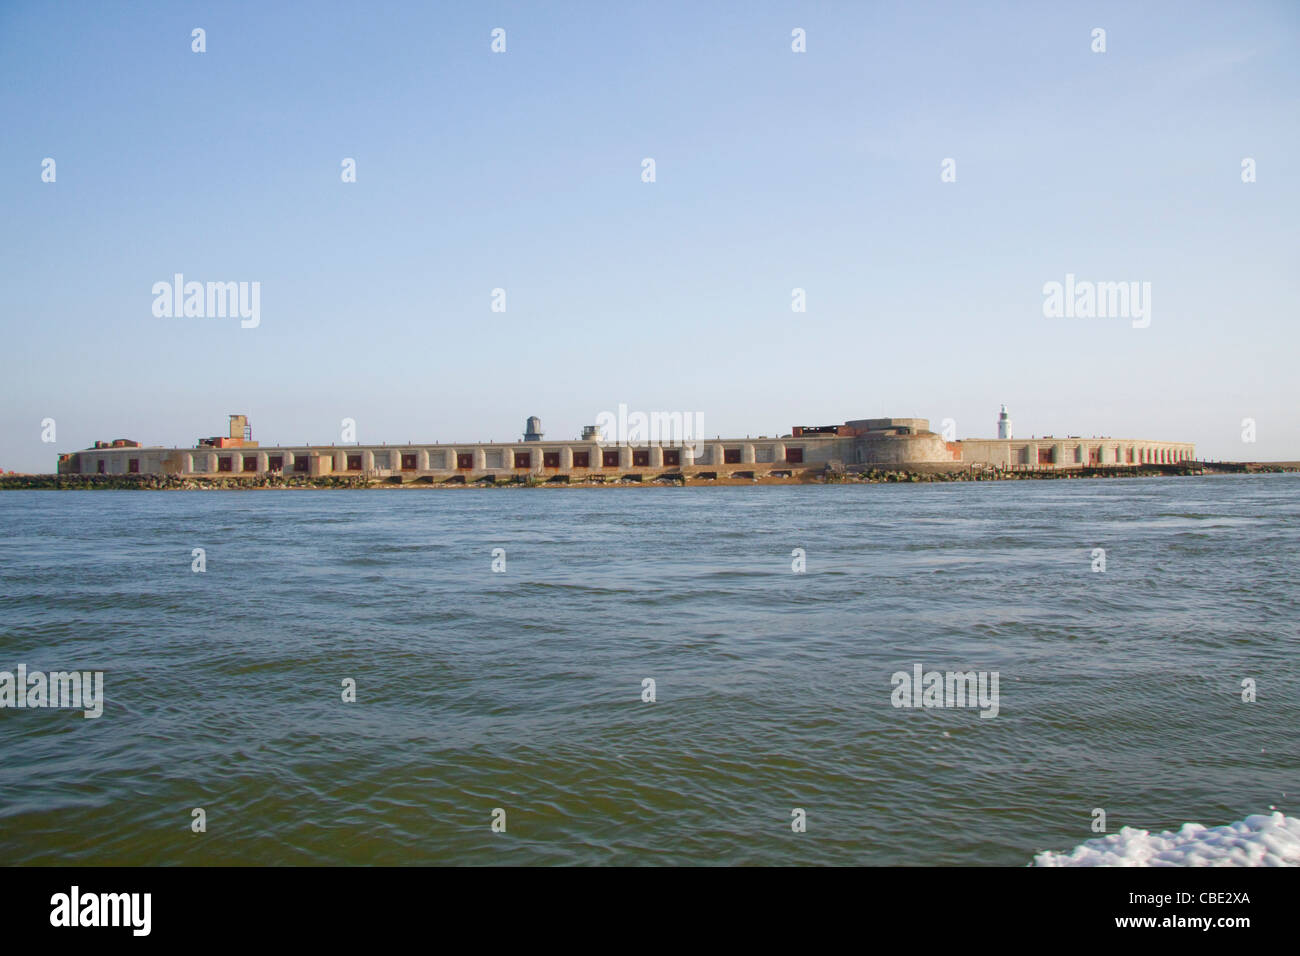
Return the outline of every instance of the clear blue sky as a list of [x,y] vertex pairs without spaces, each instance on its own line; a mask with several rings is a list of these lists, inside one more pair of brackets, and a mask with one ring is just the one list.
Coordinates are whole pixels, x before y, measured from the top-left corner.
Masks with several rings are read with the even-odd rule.
[[[1210,458],[1299,459],[1300,3],[826,3],[6,3],[0,4],[0,286],[2,301],[0,468],[50,472],[57,453],[118,436],[169,446],[224,432],[228,412],[247,413],[261,442],[338,442],[341,418],[356,418],[361,441],[517,440],[527,415],[540,415],[548,437],[571,438],[603,409],[701,411],[709,435],[779,434],[793,425],[892,415],[956,419],[959,437],[992,437],[999,402],[1009,403],[1017,432],[1192,440]],[[261,327],[241,330],[237,319],[156,319],[151,287],[178,272],[193,280],[261,282]],[[1065,278],[1152,283],[1152,321],[1044,318],[1043,284]],[[1241,443],[1241,419],[1257,420],[1258,443]],[[1256,159],[1258,182],[1241,183],[1242,157]],[[490,52],[492,28],[507,30],[507,53]],[[41,421],[56,419],[58,443],[41,444]],[[791,312],[792,288],[807,289],[808,312]],[[343,158],[356,158],[358,182],[340,182]],[[207,53],[191,53],[192,28],[206,29]],[[507,313],[490,311],[493,288],[507,289]],[[790,51],[793,28],[807,30],[807,53]],[[1107,30],[1105,54],[1090,51],[1092,28]],[[956,159],[957,182],[940,182],[940,162]],[[642,158],[656,159],[657,182],[641,182]],[[57,161],[56,183],[40,181],[44,157]]]

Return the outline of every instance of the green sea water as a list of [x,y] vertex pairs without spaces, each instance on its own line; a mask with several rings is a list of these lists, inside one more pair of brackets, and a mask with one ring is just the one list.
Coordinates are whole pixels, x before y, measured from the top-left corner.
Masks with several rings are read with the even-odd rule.
[[[11,492],[0,498],[0,671],[103,671],[105,702],[97,720],[71,709],[0,707],[0,857],[8,864],[1026,864],[1038,850],[1067,850],[1092,836],[1093,809],[1105,809],[1109,828],[1221,824],[1300,803],[1300,475],[1244,475],[1195,478],[803,487],[191,492]],[[894,707],[891,674],[924,670],[998,672],[999,709]],[[1242,701],[1245,679],[1255,681],[1257,700]]]

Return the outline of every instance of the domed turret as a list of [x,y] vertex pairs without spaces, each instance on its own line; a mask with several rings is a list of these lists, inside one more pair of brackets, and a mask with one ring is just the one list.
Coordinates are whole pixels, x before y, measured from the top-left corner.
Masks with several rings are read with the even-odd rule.
[[536,416],[530,416],[526,421],[526,426],[523,440],[529,442],[536,442],[542,440],[543,434],[541,431],[541,425],[540,418]]

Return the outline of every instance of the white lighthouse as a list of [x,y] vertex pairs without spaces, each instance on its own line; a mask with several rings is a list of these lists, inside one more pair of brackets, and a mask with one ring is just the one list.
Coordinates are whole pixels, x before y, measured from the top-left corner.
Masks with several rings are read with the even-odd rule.
[[1007,406],[1002,404],[997,423],[997,437],[1000,439],[1012,439],[1012,424],[1009,418],[1008,413]]

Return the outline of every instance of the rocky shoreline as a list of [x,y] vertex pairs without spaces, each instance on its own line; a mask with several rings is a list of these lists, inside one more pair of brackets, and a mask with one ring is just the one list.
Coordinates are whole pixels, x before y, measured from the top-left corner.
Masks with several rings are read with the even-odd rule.
[[345,476],[267,475],[252,477],[216,477],[185,475],[0,475],[0,490],[249,490],[282,489],[515,488],[715,486],[906,483],[973,481],[1065,480],[1092,478],[1120,478],[1195,475],[1223,472],[1278,473],[1296,469],[1280,465],[1229,466],[1221,469],[1197,464],[1148,466],[1136,468],[1088,468],[1064,470],[1016,470],[972,469],[928,471],[872,469],[858,470],[829,469],[807,477],[702,478],[694,476],[669,475],[650,478],[642,476],[607,477],[570,481],[563,476],[547,479],[531,476],[511,476],[496,480],[483,479],[468,483],[455,478],[439,481],[428,476],[408,482],[395,477]]

